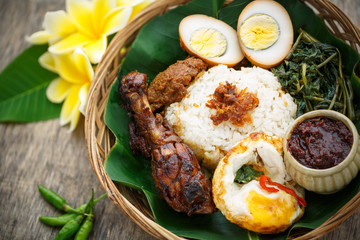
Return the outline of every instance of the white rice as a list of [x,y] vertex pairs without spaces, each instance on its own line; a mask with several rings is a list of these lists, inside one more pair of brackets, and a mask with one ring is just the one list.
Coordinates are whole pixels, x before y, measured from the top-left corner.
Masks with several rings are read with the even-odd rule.
[[[269,71],[258,67],[248,68],[242,68],[241,71],[237,71],[224,65],[220,65],[210,69],[189,86],[187,96],[180,102],[171,104],[166,110],[165,117],[185,143],[192,149],[199,160],[202,160],[202,164],[209,169],[214,169],[219,161],[227,152],[232,146],[253,132],[264,132],[269,135],[283,137],[286,129],[296,116],[297,107],[290,95],[281,90],[281,86],[276,77]],[[253,119],[252,123],[247,123],[241,127],[235,125],[228,121],[223,122],[215,126],[209,117],[217,111],[208,107],[207,108],[206,104],[220,83],[225,84],[226,81],[235,85],[240,90],[247,88],[246,92],[256,93],[259,100],[259,105],[250,113]]]

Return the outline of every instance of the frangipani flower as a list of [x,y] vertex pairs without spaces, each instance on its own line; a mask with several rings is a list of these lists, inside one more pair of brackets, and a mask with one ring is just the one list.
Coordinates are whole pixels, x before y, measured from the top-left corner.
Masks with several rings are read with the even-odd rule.
[[95,64],[99,62],[105,51],[107,46],[107,37],[123,28],[133,16],[154,0],[151,0],[87,0],[66,0],[66,12],[62,11],[50,12],[45,15],[43,26],[44,30],[33,34],[27,39],[34,44],[50,43],[49,52],[56,54],[62,54],[69,53],[78,47],[83,47],[91,62]]
[[36,32],[26,39],[33,44],[44,44],[49,43],[50,45],[66,37],[71,34],[76,32],[76,27],[73,23],[69,15],[65,11],[61,10],[59,11],[47,12],[44,17],[43,26],[44,30]]
[[40,64],[45,68],[58,74],[59,74],[59,78],[54,79],[49,85],[46,91],[46,95],[51,102],[58,103],[64,102],[60,114],[60,125],[65,125],[70,123],[70,131],[74,130],[80,118],[80,113],[85,114],[85,110],[89,88],[94,75],[94,70],[86,54],[78,47],[75,51],[69,54],[56,55],[48,52],[42,55],[39,59]]
[[105,51],[107,46],[107,36],[108,36],[118,31],[126,25],[132,12],[132,8],[128,6],[122,7],[116,7],[116,0],[95,0],[91,1],[83,0],[66,0],[66,10],[77,29],[77,31],[49,47],[49,52],[56,54],[62,54],[70,52],[79,47],[84,47],[86,53],[92,63],[98,63]]
[[49,44],[48,52],[42,55],[39,59],[40,64],[45,68],[59,74],[59,77],[51,82],[47,89],[46,94],[49,100],[56,103],[64,102],[62,108],[60,116],[60,124],[63,125],[70,123],[70,131],[74,130],[78,122],[80,116],[80,112],[84,113],[89,87],[93,77],[94,71],[91,63],[96,64],[100,61],[107,47],[107,37],[125,27],[129,20],[154,0],[66,0],[66,11],[61,11],[48,12],[45,16],[43,24],[44,30],[33,33],[27,40],[34,44]]
[[132,13],[130,17],[130,20],[136,15],[144,8],[154,1],[155,0],[117,0],[117,6],[131,6],[133,9]]

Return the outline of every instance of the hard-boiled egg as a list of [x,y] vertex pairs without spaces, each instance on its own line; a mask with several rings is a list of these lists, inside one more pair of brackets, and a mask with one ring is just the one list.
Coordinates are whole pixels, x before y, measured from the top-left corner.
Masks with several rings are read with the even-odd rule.
[[[213,175],[213,195],[216,206],[228,220],[246,229],[263,234],[269,234],[278,233],[284,231],[302,216],[304,212],[304,208],[300,206],[297,198],[282,189],[278,189],[278,191],[269,191],[261,186],[260,177],[262,175],[269,177],[272,181],[287,187],[296,193],[299,197],[304,197],[304,190],[293,181],[286,171],[283,159],[282,138],[278,137],[271,137],[263,133],[253,133],[232,148],[228,153],[219,163]],[[243,169],[244,165],[247,169],[239,173],[239,169]],[[244,181],[239,183],[238,176]]]
[[258,0],[250,3],[244,8],[239,17],[237,30],[240,46],[247,59],[255,65],[265,68],[269,68],[277,65],[286,57],[292,46],[293,42],[293,29],[291,20],[288,13],[282,5],[272,0]]
[[179,29],[180,43],[182,48],[186,50],[190,54],[198,57],[202,59],[210,65],[224,64],[230,67],[239,63],[244,57],[239,45],[236,32],[231,26],[220,20],[205,15],[197,14],[186,17],[180,22]]

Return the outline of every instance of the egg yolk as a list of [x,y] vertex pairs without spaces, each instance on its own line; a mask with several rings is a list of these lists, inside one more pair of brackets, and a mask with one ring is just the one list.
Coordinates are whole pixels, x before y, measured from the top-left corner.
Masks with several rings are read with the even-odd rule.
[[192,33],[190,43],[191,47],[202,56],[209,57],[218,57],[224,54],[226,50],[227,46],[227,42],[226,39],[222,33],[214,29],[204,28],[200,28]]
[[255,50],[262,50],[267,48],[274,44],[278,39],[280,34],[280,30],[278,24],[275,19],[268,15],[262,14],[256,14],[251,16],[244,21],[240,27],[239,32],[240,37],[242,42],[247,48]]
[[249,192],[247,199],[248,209],[253,217],[252,221],[247,223],[251,226],[247,226],[254,231],[259,231],[259,228],[265,229],[268,228],[286,226],[290,224],[292,218],[296,212],[296,200],[291,196],[283,191],[279,191],[277,198],[270,198],[260,194],[253,190]]

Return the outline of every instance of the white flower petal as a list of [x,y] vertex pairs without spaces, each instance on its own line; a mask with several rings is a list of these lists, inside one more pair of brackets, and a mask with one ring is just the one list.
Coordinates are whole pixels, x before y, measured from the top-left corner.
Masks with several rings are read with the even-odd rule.
[[130,17],[130,20],[137,15],[140,11],[151,3],[155,1],[153,0],[135,0],[131,1],[127,0],[117,0],[117,6],[129,6],[133,7],[133,11]]
[[70,124],[69,132],[70,132],[74,131],[79,121],[79,119],[81,115],[80,111],[75,111],[77,112],[74,112],[71,119]]
[[116,8],[116,0],[93,0],[94,4],[94,6],[93,23],[94,27],[97,32],[98,35],[102,35],[102,28],[105,17],[112,9]]
[[63,104],[60,115],[60,125],[62,126],[67,124],[70,123],[70,131],[74,130],[78,122],[80,115],[79,107],[80,105],[80,101],[78,98],[79,93],[81,85],[73,85],[70,91]]
[[79,109],[79,110],[85,117],[86,105],[87,107],[88,93],[90,85],[90,83],[85,83],[81,88],[79,92],[79,99],[81,103]]
[[88,37],[82,34],[78,33],[74,33],[63,39],[59,41],[53,45],[49,47],[48,51],[55,54],[62,54],[69,53],[76,49],[78,47],[80,47],[88,43],[90,40]]
[[83,84],[87,82],[90,82],[93,76],[93,70],[89,61],[86,55],[77,51],[70,54],[54,55],[56,69],[59,75],[65,80],[71,83],[76,84]]
[[132,7],[126,6],[122,7],[118,7],[112,10],[112,11],[108,13],[104,20],[103,30],[103,34],[107,36],[116,32],[123,28],[128,22],[130,18],[132,11]]
[[56,67],[55,66],[55,62],[53,57],[51,53],[47,52],[46,52],[40,56],[38,60],[40,65],[44,68],[50,71],[57,73]]
[[58,37],[63,38],[75,32],[76,28],[69,15],[64,11],[60,10],[60,11],[47,12],[45,15],[43,25],[44,29],[51,34]]
[[126,0],[117,0],[117,6],[134,6],[144,1],[145,0],[130,0],[132,1]]
[[130,20],[137,15],[137,14],[151,3],[155,0],[144,0],[139,3],[133,6],[133,11],[131,17],[130,15]]
[[93,19],[94,15],[94,6],[93,2],[85,0],[67,0],[66,3],[66,7],[67,11],[75,25],[79,28],[81,32],[91,38],[96,37],[95,30],[92,19]]
[[71,84],[64,80],[60,78],[56,78],[50,83],[46,90],[46,95],[48,99],[52,102],[56,103],[60,103],[64,101],[65,97],[66,98],[70,91],[72,84]]
[[34,44],[44,44],[48,43],[49,39],[53,36],[48,32],[46,31],[39,31],[37,32],[36,32],[31,35],[26,37],[26,40],[31,43]]
[[88,44],[84,46],[86,52],[91,62],[95,64],[99,63],[106,50],[107,45],[107,41],[106,36],[103,36],[103,37],[95,41],[93,41]]
[[89,58],[87,54],[80,48],[77,48],[72,55],[72,60],[77,69],[83,74],[85,78],[84,80],[87,82],[91,82],[94,76],[94,70],[89,60]]

